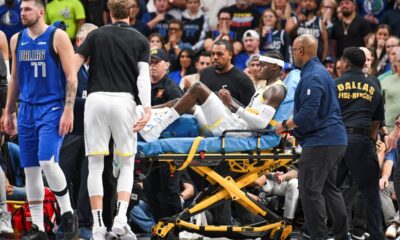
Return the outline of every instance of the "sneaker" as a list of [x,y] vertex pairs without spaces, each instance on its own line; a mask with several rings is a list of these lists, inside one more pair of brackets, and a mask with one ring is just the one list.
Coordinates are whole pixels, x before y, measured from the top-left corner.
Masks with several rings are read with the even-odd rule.
[[395,238],[397,234],[397,232],[398,224],[396,223],[392,223],[386,230],[385,235],[386,237],[391,238]]
[[31,227],[31,228],[27,234],[23,237],[22,236],[21,240],[46,240],[48,239],[47,234],[43,231],[39,230],[38,226],[34,224]]
[[147,142],[151,142],[157,140],[160,136],[163,130],[165,130],[172,122],[176,120],[179,116],[174,116],[177,114],[174,109],[173,111],[171,108],[164,108],[152,113],[152,116],[150,120],[146,126],[140,131],[139,132],[143,139]]
[[114,218],[114,222],[112,228],[112,232],[116,234],[120,237],[121,240],[135,240],[137,239],[136,236],[131,230],[128,224],[127,223],[127,217],[120,217],[118,216]]
[[0,216],[0,233],[7,234],[13,234],[14,232],[14,231],[11,224],[11,214],[9,212],[3,211]]
[[108,240],[114,240],[118,239],[118,235],[112,232],[113,231],[108,231],[105,236],[105,239]]
[[90,240],[92,237],[92,229],[87,227],[80,227],[79,230],[79,237],[84,240]]
[[71,211],[67,212],[62,215],[62,224],[64,232],[64,240],[75,240],[79,239],[79,234],[78,219],[75,213]]
[[106,237],[107,229],[104,227],[99,227],[101,228],[93,229],[92,238],[92,240],[103,240],[107,239],[104,237]]

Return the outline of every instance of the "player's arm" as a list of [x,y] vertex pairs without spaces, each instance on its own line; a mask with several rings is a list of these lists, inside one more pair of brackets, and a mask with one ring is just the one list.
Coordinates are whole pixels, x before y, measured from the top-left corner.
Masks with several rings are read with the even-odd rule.
[[19,89],[17,69],[17,64],[16,60],[17,58],[16,53],[16,49],[17,41],[19,33],[17,33],[11,38],[10,43],[12,58],[12,66],[11,76],[9,79],[8,85],[7,100],[5,108],[3,115],[3,118],[6,131],[9,134],[13,132],[15,127],[12,117],[12,113],[15,111],[16,105],[17,96],[19,95]]
[[9,50],[8,41],[6,35],[5,36],[4,32],[0,31],[0,50],[2,54],[5,61],[5,62],[7,69],[7,78],[11,77],[10,76],[9,58]]
[[286,94],[286,91],[283,85],[273,85],[268,88],[263,94],[264,101],[262,106],[257,108],[258,109],[253,109],[249,107],[244,108],[240,107],[236,113],[249,124],[250,127],[256,129],[262,129],[267,127],[269,123],[272,119],[275,114],[277,109],[284,98]]
[[322,59],[326,59],[326,58],[328,55],[328,45],[329,41],[327,29],[325,24],[322,23],[321,25],[322,37]]
[[65,105],[63,115],[60,122],[60,135],[64,135],[67,133],[72,131],[73,127],[73,108],[75,100],[77,88],[77,70],[71,59],[74,59],[74,52],[73,47],[69,38],[66,32],[60,30],[56,30],[54,37],[54,48],[60,59],[62,66],[64,72],[66,77],[66,94]]

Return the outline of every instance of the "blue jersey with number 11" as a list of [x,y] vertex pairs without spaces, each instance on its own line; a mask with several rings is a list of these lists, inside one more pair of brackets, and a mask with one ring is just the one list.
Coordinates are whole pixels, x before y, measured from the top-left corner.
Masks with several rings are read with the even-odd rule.
[[46,31],[35,39],[32,39],[28,34],[28,30],[24,29],[20,34],[17,44],[16,50],[18,78],[20,93],[19,99],[23,102],[31,104],[44,104],[65,99],[65,90],[66,80],[64,72],[62,68],[60,60],[53,47],[53,39],[56,28],[52,26],[49,26]]

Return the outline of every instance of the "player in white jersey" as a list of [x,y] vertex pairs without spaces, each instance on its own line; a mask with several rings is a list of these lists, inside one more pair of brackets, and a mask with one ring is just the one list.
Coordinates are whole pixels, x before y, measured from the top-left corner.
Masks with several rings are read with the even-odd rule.
[[286,89],[282,82],[279,78],[284,64],[283,57],[278,51],[273,51],[267,53],[259,58],[260,64],[259,79],[267,80],[266,85],[255,93],[250,103],[247,107],[242,106],[231,97],[229,90],[223,88],[218,92],[218,96],[209,89],[203,84],[199,82],[194,83],[180,100],[166,103],[162,107],[162,114],[155,114],[146,126],[140,132],[141,136],[148,142],[158,139],[162,131],[183,114],[185,113],[194,114],[202,127],[207,127],[210,132],[215,136],[220,136],[222,132],[228,129],[261,129],[266,128],[274,116],[276,111],[286,95]]

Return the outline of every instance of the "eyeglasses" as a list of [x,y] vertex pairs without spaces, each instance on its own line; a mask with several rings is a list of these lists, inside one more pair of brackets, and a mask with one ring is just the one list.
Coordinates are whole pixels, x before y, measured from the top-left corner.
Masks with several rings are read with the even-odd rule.
[[219,18],[220,21],[230,21],[232,19],[230,18]]
[[179,28],[168,28],[168,31],[175,31],[173,32],[181,31],[181,29]]

